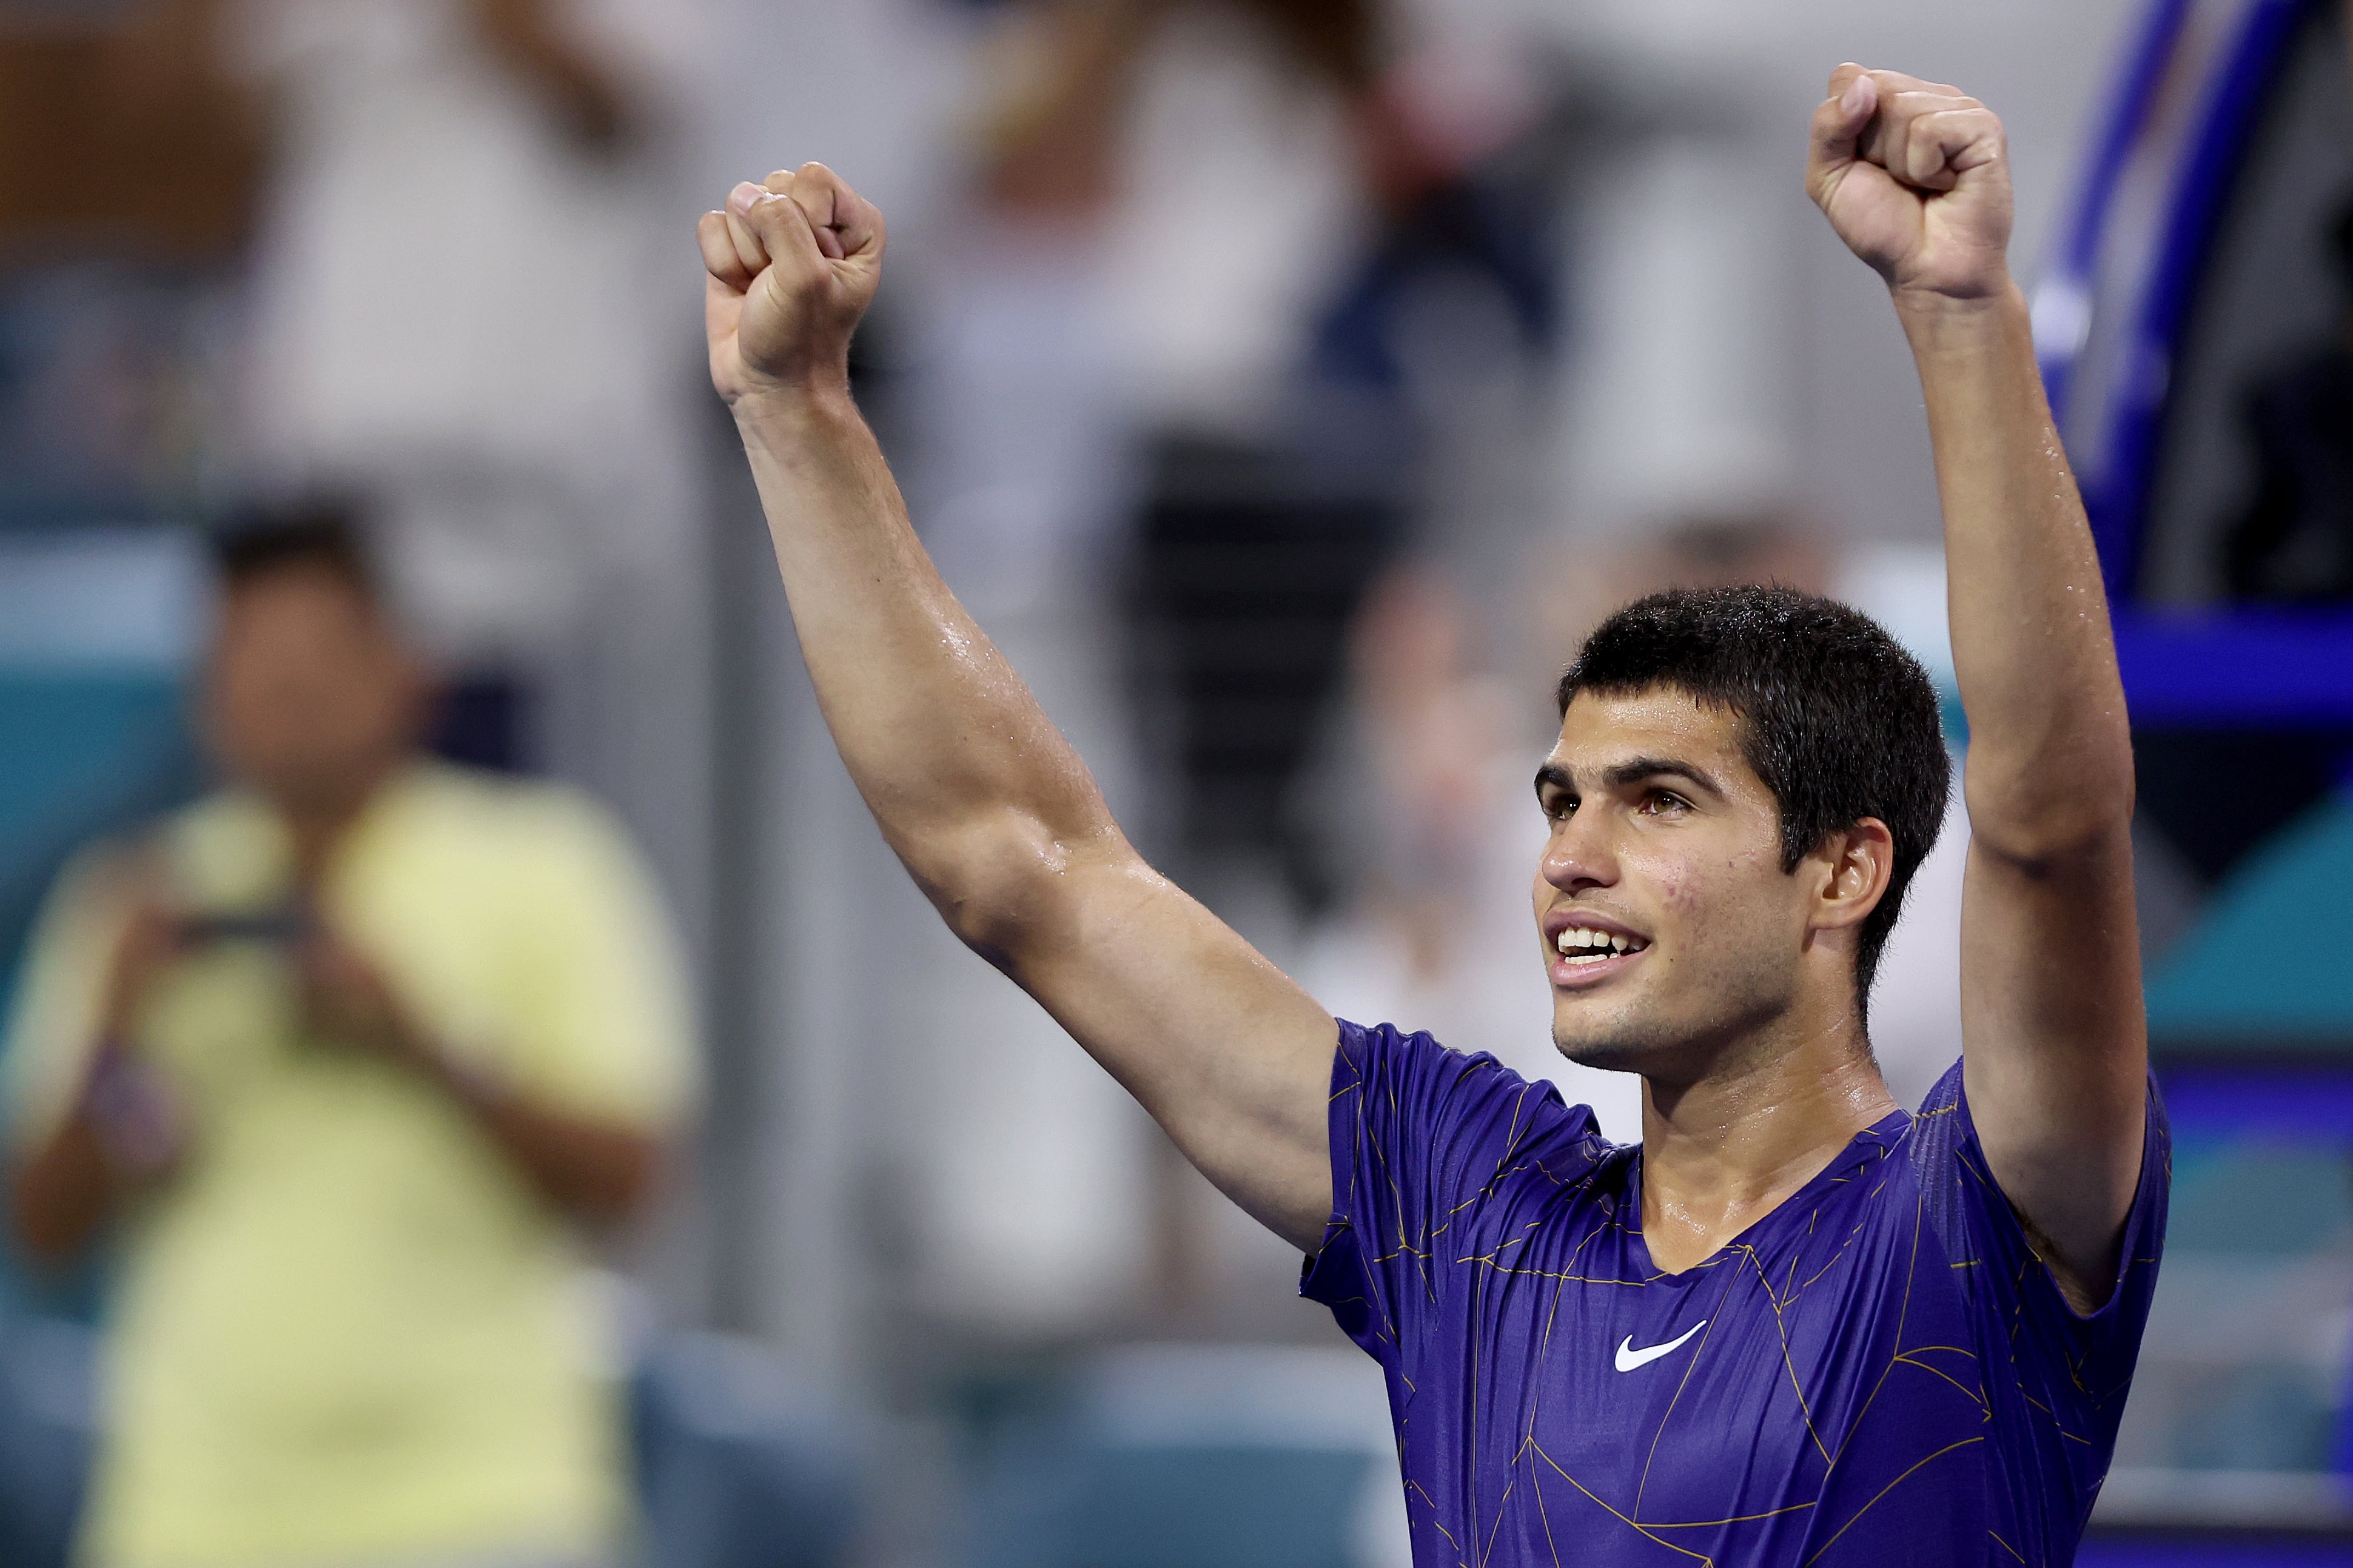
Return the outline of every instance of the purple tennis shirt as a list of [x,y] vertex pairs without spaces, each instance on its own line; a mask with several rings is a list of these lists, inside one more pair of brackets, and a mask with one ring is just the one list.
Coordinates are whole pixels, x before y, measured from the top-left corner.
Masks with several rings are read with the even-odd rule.
[[2067,1305],[1988,1170],[1955,1066],[1915,1116],[1898,1111],[1862,1132],[1801,1190],[1707,1260],[1672,1277],[1651,1264],[1641,1233],[1640,1149],[1602,1140],[1590,1113],[1483,1056],[1461,1056],[1423,1036],[1342,1023],[1329,1107],[1335,1213],[1302,1285],[1383,1368],[1398,1439],[1416,1568],[1877,1568],[2070,1563],[2112,1452],[2158,1271],[2169,1174],[2168,1128],[2152,1087],[2143,1169],[2110,1299],[2088,1317]]

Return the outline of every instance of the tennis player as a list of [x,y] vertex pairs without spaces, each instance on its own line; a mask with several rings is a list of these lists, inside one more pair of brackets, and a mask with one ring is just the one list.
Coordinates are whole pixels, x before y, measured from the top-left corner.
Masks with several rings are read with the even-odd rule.
[[[1338,1022],[1130,847],[1081,763],[933,570],[847,387],[846,347],[881,276],[881,216],[820,164],[740,186],[702,223],[712,370],[745,440],[810,673],[837,744],[889,841],[954,930],[1041,1002],[1233,1201],[1310,1255],[1303,1285],[1386,1370],[1419,1565],[2054,1564],[2071,1561],[2110,1456],[2154,1281],[2168,1190],[2168,1132],[2147,1075],[2128,843],[2135,780],[2098,562],[2037,374],[2026,307],[2005,263],[2013,205],[2002,125],[1955,88],[1847,65],[1814,116],[1807,184],[1843,241],[1883,277],[1917,361],[1941,482],[1955,659],[1970,728],[1962,1059],[1911,1116],[1883,1086],[1865,1028],[1873,966],[1938,826],[1949,783],[1935,698],[1919,667],[1870,620],[1834,603],[1779,588],[1662,594],[1627,607],[1594,633],[1559,683],[1560,736],[1535,778],[1551,835],[1534,879],[1534,915],[1565,1056],[1644,1078],[1644,1141],[1615,1147],[1547,1086],[1392,1027]],[[1199,219],[1250,244],[1250,195]]]

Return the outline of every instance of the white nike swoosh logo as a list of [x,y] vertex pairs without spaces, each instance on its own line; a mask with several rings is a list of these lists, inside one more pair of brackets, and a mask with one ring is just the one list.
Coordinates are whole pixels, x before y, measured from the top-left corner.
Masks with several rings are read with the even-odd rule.
[[1615,1352],[1615,1369],[1621,1373],[1634,1370],[1671,1353],[1684,1344],[1705,1325],[1707,1321],[1704,1320],[1671,1342],[1639,1351],[1632,1350],[1630,1334],[1624,1340]]

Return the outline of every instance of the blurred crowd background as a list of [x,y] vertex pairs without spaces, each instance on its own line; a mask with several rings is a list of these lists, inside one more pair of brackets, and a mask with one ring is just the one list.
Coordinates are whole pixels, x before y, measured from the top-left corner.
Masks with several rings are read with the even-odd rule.
[[[1552,679],[1586,626],[1653,586],[1776,580],[1840,595],[1882,618],[1940,680],[1957,752],[1933,471],[1909,356],[1878,281],[1842,253],[1799,189],[1805,117],[1847,58],[1957,82],[2005,114],[2021,201],[2014,254],[2110,569],[2142,763],[2139,879],[2154,1033],[2179,1131],[2173,1245],[2089,1562],[2353,1562],[2353,49],[2340,0],[0,0],[0,915],[12,1225],[0,1270],[0,1563],[142,1568],[1380,1568],[1401,1562],[1395,1463],[1377,1373],[1293,1289],[1298,1258],[1224,1204],[1044,1016],[941,930],[870,827],[807,694],[733,433],[704,381],[692,220],[739,179],[821,159],[884,208],[892,259],[853,371],[930,549],[1089,760],[1138,843],[1335,1010],[1493,1053],[1638,1135],[1638,1086],[1558,1061],[1526,911]],[[1873,1035],[1894,1090],[1914,1100],[1957,1054],[1958,811],[1883,966]]]

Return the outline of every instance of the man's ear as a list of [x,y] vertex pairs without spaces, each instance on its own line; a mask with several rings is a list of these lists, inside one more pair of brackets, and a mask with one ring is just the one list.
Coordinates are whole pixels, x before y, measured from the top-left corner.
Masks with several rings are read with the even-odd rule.
[[1892,832],[1881,819],[1867,818],[1827,837],[1818,853],[1829,871],[1817,898],[1812,924],[1818,929],[1840,929],[1860,925],[1883,900],[1893,879],[1894,863]]

